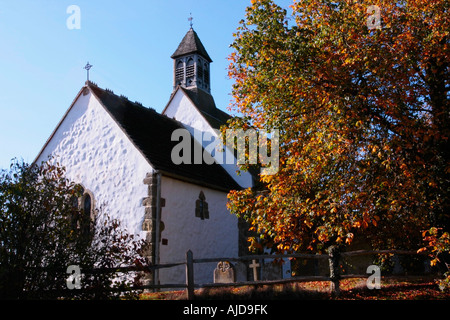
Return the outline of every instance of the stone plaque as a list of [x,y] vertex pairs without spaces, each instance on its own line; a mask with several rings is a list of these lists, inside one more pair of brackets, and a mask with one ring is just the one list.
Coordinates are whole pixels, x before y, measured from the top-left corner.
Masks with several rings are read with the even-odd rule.
[[214,271],[214,283],[234,283],[235,281],[235,272],[232,264],[227,261],[220,261]]

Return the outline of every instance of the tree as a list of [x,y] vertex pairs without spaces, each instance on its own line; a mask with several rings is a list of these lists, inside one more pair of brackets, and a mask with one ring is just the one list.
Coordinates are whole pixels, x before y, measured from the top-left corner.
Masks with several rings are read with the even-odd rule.
[[[136,262],[143,263],[143,258],[138,254],[145,244],[141,241],[136,241],[121,228],[119,222],[109,218],[105,213],[99,216],[100,221],[91,221],[91,216],[73,204],[73,199],[81,196],[81,187],[67,180],[64,168],[47,162],[39,166],[13,161],[9,170],[2,170],[0,177],[0,298],[17,299],[57,298],[62,290],[67,290],[67,268],[72,265],[79,266],[83,270],[98,268],[113,268],[132,265]],[[112,273],[83,274],[81,283],[83,291],[72,290],[71,298],[111,298],[119,295],[104,289],[114,286],[123,286],[131,283],[132,279],[120,279]]]
[[[269,130],[280,129],[280,169],[277,174],[259,177],[264,188],[229,192],[229,210],[247,221],[261,236],[253,239],[251,246],[257,249],[261,241],[279,251],[322,250],[332,245],[345,246],[358,238],[371,243],[374,248],[418,248],[421,241],[421,231],[434,226],[448,227],[449,218],[449,71],[449,3],[443,0],[350,1],[311,0],[293,1],[290,14],[270,0],[253,0],[234,37],[229,74],[234,80],[232,110],[242,115],[228,123],[229,128],[250,127]],[[372,28],[374,19],[379,19],[380,28]]]
[[450,236],[449,232],[444,232],[442,233],[440,228],[433,227],[423,232],[423,235],[426,246],[418,250],[418,252],[428,252],[431,258],[432,258],[431,263],[432,266],[439,266],[440,271],[443,275],[443,279],[437,280],[437,283],[442,291],[450,291]]

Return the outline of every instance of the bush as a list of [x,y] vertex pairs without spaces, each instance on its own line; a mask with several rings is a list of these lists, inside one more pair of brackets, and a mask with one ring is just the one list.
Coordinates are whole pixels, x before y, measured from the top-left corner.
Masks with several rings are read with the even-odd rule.
[[[48,299],[61,297],[62,292],[67,292],[67,267],[71,265],[80,266],[81,270],[127,266],[144,262],[139,253],[144,246],[144,241],[137,241],[120,227],[119,221],[110,219],[107,214],[98,215],[101,221],[90,221],[90,215],[84,214],[83,210],[73,205],[73,197],[80,197],[80,187],[66,179],[64,168],[47,163],[37,166],[13,160],[9,170],[0,171],[0,299]],[[118,278],[114,273],[102,274],[84,274],[82,278],[82,288],[87,290],[71,290],[71,298],[118,298],[121,292],[110,292],[104,290],[113,286],[123,287],[134,283],[134,278]]]

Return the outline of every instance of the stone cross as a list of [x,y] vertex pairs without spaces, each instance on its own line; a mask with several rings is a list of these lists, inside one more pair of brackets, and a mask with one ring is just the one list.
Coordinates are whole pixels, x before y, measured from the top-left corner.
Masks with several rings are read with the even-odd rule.
[[253,275],[254,281],[257,281],[258,280],[258,276],[257,269],[260,265],[256,260],[252,260],[252,262],[249,266],[249,268],[253,269]]
[[92,67],[92,65],[87,62],[86,67],[85,65],[84,69],[87,70],[87,81],[89,81],[89,71]]

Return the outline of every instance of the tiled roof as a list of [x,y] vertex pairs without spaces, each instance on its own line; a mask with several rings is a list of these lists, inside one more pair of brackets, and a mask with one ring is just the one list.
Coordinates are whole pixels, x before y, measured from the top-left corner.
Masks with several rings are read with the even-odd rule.
[[170,58],[176,59],[177,57],[192,53],[198,53],[210,62],[212,62],[212,60],[201,42],[196,32],[191,28],[186,34],[179,45],[177,49]]
[[218,129],[228,121],[232,117],[216,107],[213,97],[208,93],[200,89],[195,88],[189,89],[180,86],[180,88],[189,98],[193,103],[197,109],[213,128]]
[[171,154],[173,147],[180,143],[179,141],[171,141],[172,132],[177,129],[184,128],[178,121],[169,118],[156,112],[155,110],[144,107],[138,103],[130,101],[125,97],[116,95],[111,91],[102,89],[88,82],[88,86],[133,143],[141,152],[145,156],[147,160],[156,170],[160,170],[164,175],[168,176],[189,182],[225,191],[241,188],[227,172],[220,165],[215,163],[210,165],[205,163],[199,164],[193,164],[194,148],[195,141],[191,136],[192,156],[192,164],[174,164],[171,158]]

